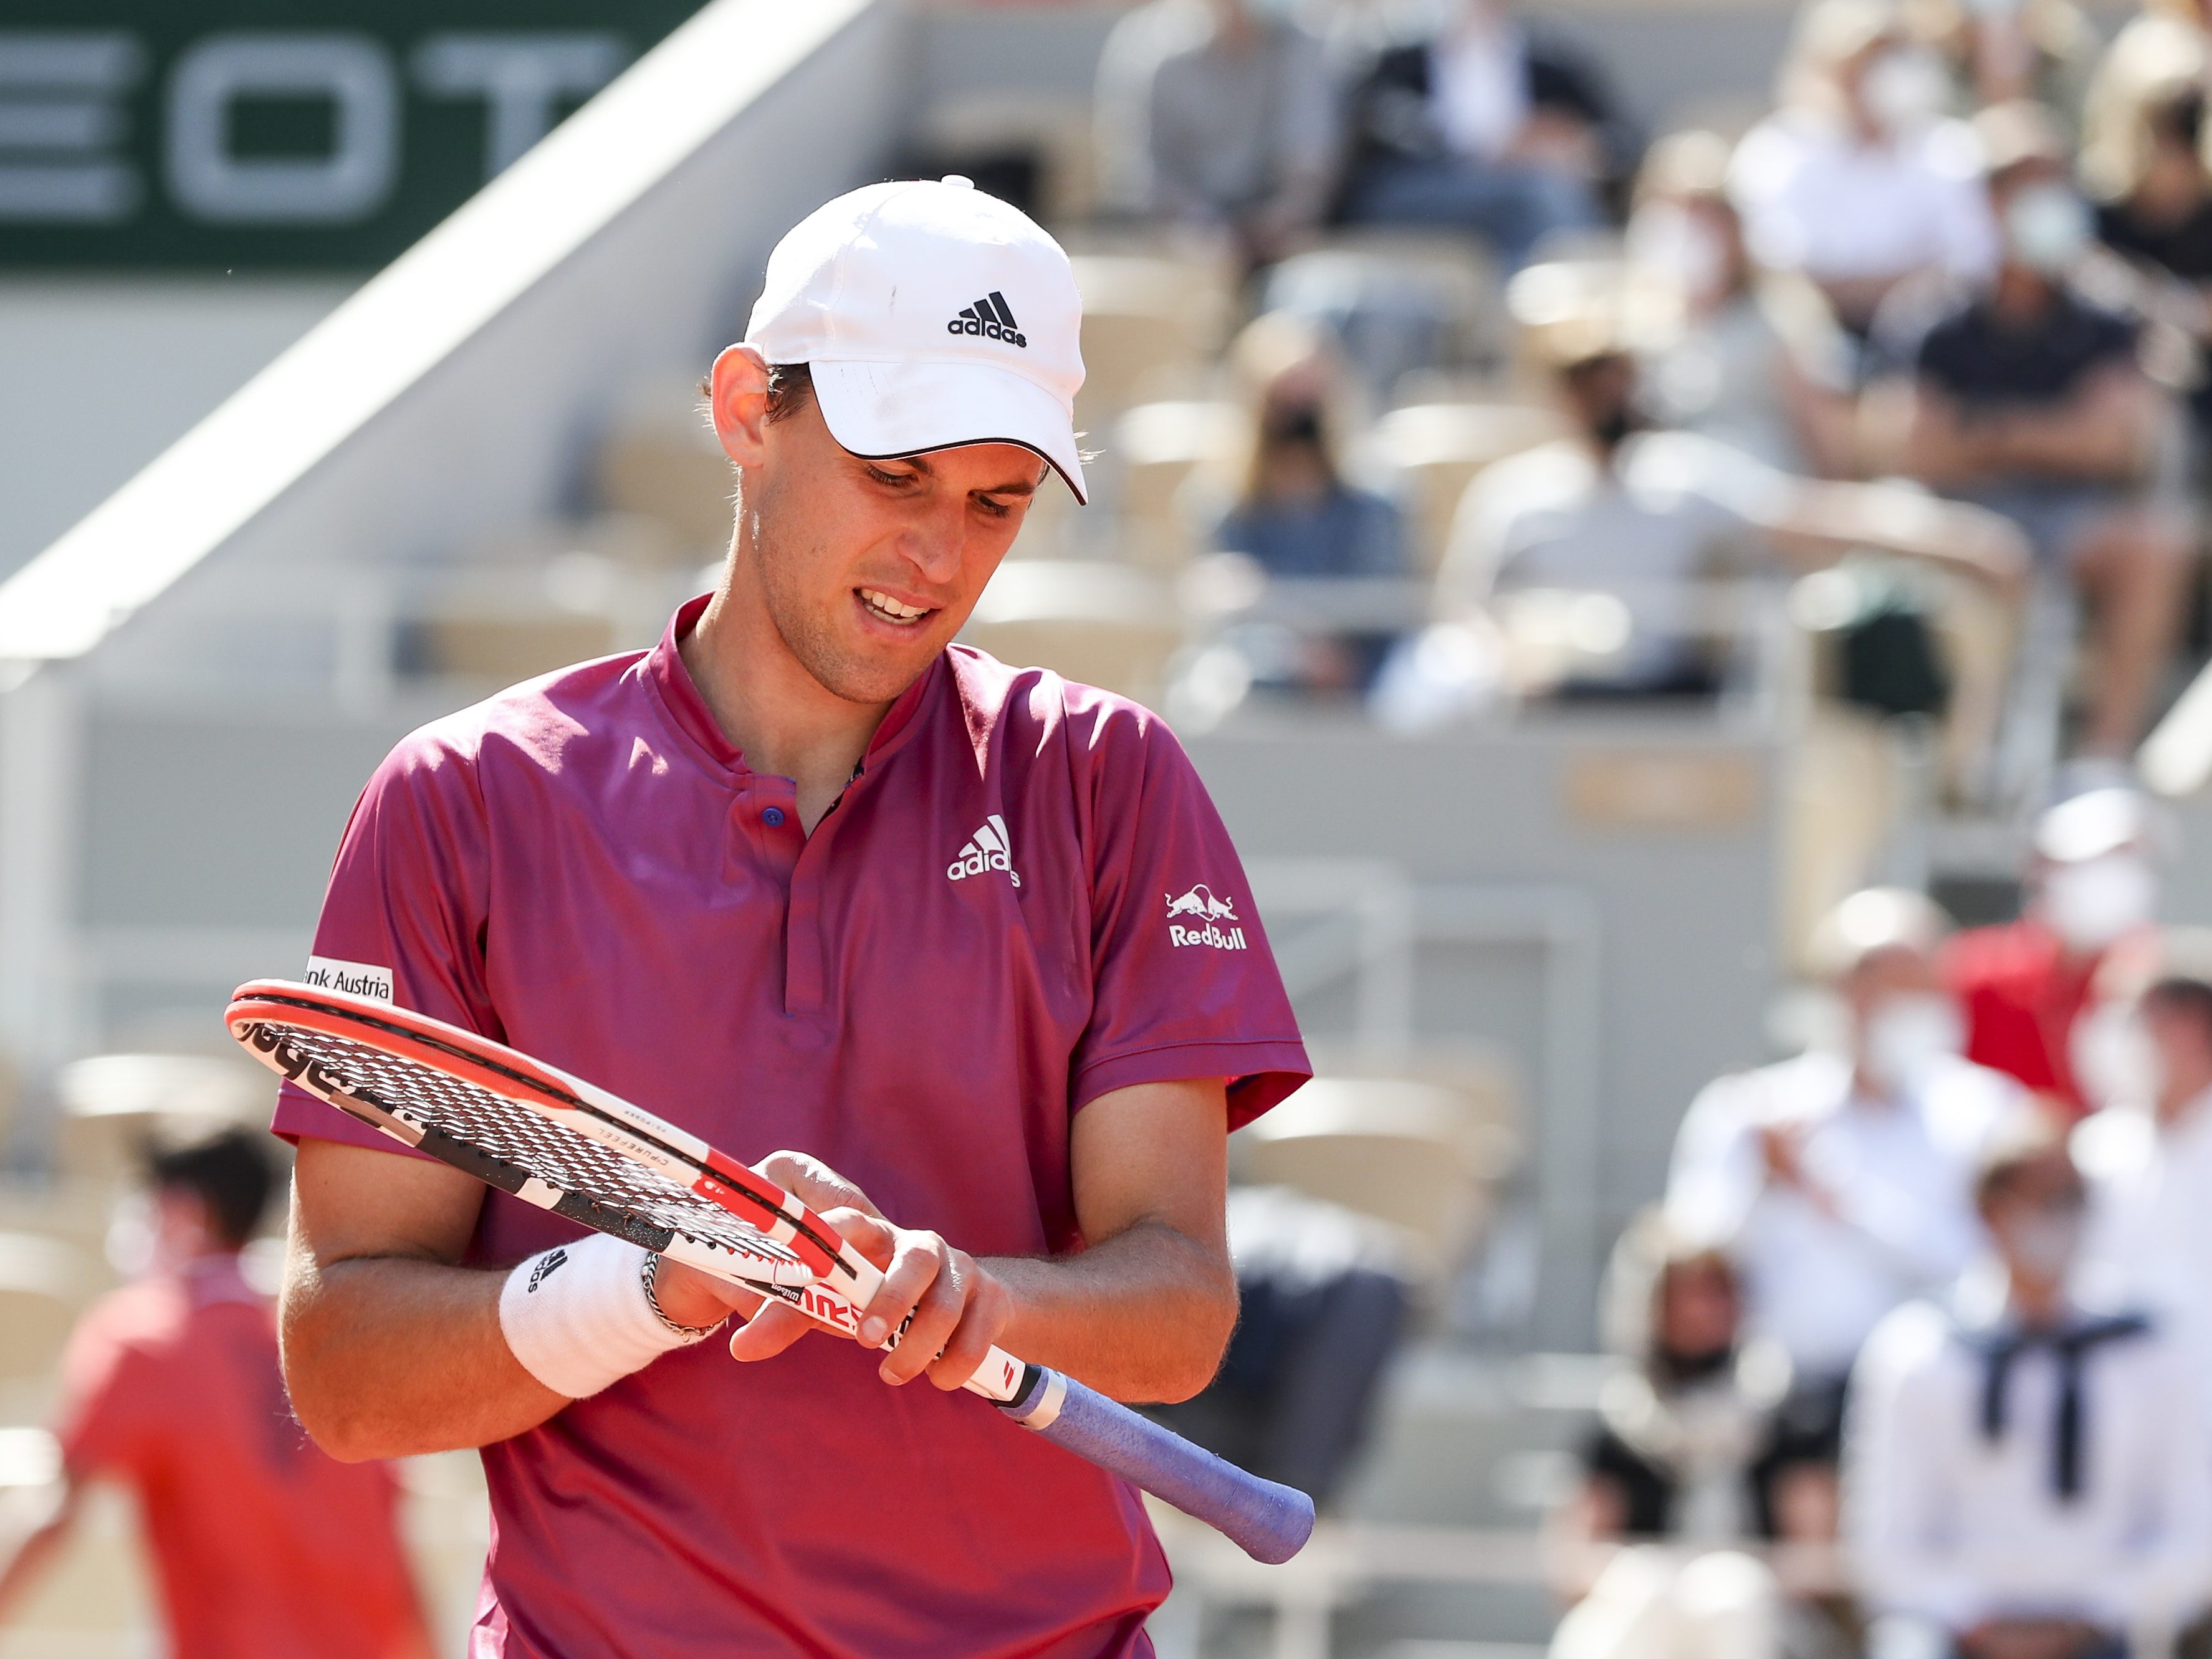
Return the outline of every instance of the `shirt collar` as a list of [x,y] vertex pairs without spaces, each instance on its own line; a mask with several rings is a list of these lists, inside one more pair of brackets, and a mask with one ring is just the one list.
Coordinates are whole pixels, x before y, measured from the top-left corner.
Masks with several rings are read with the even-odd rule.
[[[674,612],[659,643],[641,659],[641,671],[680,730],[719,765],[733,771],[749,771],[742,754],[719,726],[681,658],[680,645],[697,623],[714,596],[708,592],[687,600]],[[865,750],[860,769],[866,769],[894,750],[912,731],[918,710],[946,676],[945,654],[942,651],[891,705]]]

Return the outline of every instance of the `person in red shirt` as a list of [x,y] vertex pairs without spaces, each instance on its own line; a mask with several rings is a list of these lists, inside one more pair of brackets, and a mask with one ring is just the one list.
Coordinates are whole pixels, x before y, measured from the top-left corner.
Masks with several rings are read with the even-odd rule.
[[2157,907],[2156,826],[2149,803],[2134,789],[2112,786],[2076,795],[2046,811],[2036,827],[2027,910],[2014,923],[1966,930],[1953,937],[1943,957],[1942,970],[1966,1013],[1967,1059],[2008,1074],[2075,1119],[2099,1106],[2080,1075],[2079,1032],[2099,999],[2100,978],[2109,962],[2150,933]]
[[705,1338],[756,1298],[477,1183],[287,1086],[274,1125],[298,1143],[291,1270],[283,1300],[287,1376],[301,1421],[341,1457],[480,1448],[495,1527],[471,1653],[477,1659],[600,1659],[706,1652],[862,1659],[1136,1659],[1170,1577],[1137,1491],[956,1392],[993,1341],[1126,1401],[1188,1399],[1216,1371],[1237,1310],[1224,1218],[1227,1133],[1285,1097],[1310,1070],[1234,848],[1189,760],[1157,715],[1123,698],[953,643],[1042,489],[1085,489],[1073,422],[1082,304],[1066,254],[1014,208],[955,179],[869,185],[818,209],[778,244],[744,340],[715,359],[708,407],[737,475],[734,535],[716,589],[681,606],[658,644],[528,681],[404,738],[369,780],[335,860],[308,973],[505,1041],[686,1127],[793,1188],[888,1271],[860,1333],[871,1344],[914,1315],[893,1354],[821,1336],[774,1303],[720,1344]]
[[149,1161],[155,1224],[152,1272],[90,1308],[72,1334],[63,1361],[63,1405],[58,1430],[67,1482],[58,1510],[0,1571],[0,1621],[20,1606],[70,1537],[88,1482],[112,1480],[136,1496],[155,1565],[172,1659],[428,1659],[432,1648],[396,1529],[396,1485],[383,1464],[343,1465],[316,1447],[294,1419],[283,1392],[271,1307],[240,1275],[238,1252],[255,1228],[272,1183],[269,1158],[257,1136],[235,1128],[196,1144],[151,1153]]

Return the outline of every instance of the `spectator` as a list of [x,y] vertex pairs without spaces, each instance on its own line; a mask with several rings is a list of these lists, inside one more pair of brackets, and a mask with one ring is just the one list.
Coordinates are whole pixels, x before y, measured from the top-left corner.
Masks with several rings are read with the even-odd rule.
[[[1230,504],[1216,517],[1212,537],[1217,549],[1250,559],[1267,577],[1297,581],[1399,578],[1407,574],[1401,517],[1393,502],[1347,481],[1341,459],[1352,393],[1334,342],[1323,329],[1290,313],[1273,312],[1247,325],[1229,354],[1234,380],[1250,420],[1251,442],[1230,485]],[[1369,680],[1392,637],[1388,629],[1340,625],[1333,611],[1238,626],[1229,634],[1261,684],[1332,691],[1351,690]]]
[[1439,606],[1459,614],[1526,589],[1615,595],[1624,617],[1614,637],[1598,648],[1521,670],[1523,688],[1580,696],[1709,695],[1718,684],[1717,666],[1699,641],[1692,584],[1730,547],[1771,550],[1796,566],[1825,563],[1862,547],[1940,562],[2008,590],[2025,562],[2014,533],[1992,514],[1959,511],[1890,487],[1813,482],[1778,472],[1737,450],[1693,433],[1648,433],[1632,349],[1638,339],[1635,290],[1580,267],[1539,266],[1516,278],[1510,295],[1531,353],[1549,365],[1572,435],[1490,466],[1471,485],[1456,514],[1439,578]]
[[1219,1372],[1205,1390],[1188,1401],[1148,1408],[1180,1432],[1252,1472],[1297,1488],[1327,1506],[1338,1497],[1373,1419],[1379,1383],[1404,1336],[1412,1303],[1413,1277],[1388,1229],[1342,1207],[1279,1187],[1239,1186],[1229,1193],[1227,1223],[1242,1310]]
[[1875,1333],[1853,1377],[1844,1485],[1847,1534],[1874,1620],[1871,1658],[1953,1653],[1965,1659],[2112,1659],[2160,1654],[2205,1601],[2212,1532],[2207,1443],[2180,1352],[2139,1316],[2084,1304],[2066,1288],[2083,1225],[2084,1186],[2057,1133],[2045,1126],[1992,1152],[1977,1182],[1977,1203],[1994,1247],[1994,1260],[1963,1283],[1948,1310],[1922,1304],[1898,1311]]
[[1780,1344],[1793,1361],[1808,1433],[1825,1436],[1832,1455],[1846,1375],[1867,1334],[1896,1306],[1948,1283],[1970,1261],[1978,1242],[1969,1191],[1982,1149],[2025,1111],[2021,1092],[2007,1079],[1960,1058],[1958,1011],[1936,980],[1935,958],[1947,921],[1921,894],[1871,889],[1846,898],[1818,929],[1814,951],[1848,1020],[1840,1053],[1817,1048],[1793,1060],[1716,1081],[1694,1101],[1679,1132],[1666,1193],[1667,1216],[1685,1236],[1727,1246],[1744,1273],[1750,1329]]
[[21,1603],[70,1537],[89,1483],[109,1479],[131,1488],[147,1529],[174,1659],[428,1659],[431,1648],[395,1528],[396,1487],[383,1464],[342,1465],[315,1448],[292,1417],[278,1368],[276,1333],[269,1302],[241,1274],[238,1258],[264,1208],[273,1176],[261,1136],[234,1128],[200,1143],[149,1154],[148,1174],[155,1209],[155,1258],[149,1275],[94,1304],[73,1334],[63,1362],[60,1437],[66,1486],[59,1508],[0,1571],[0,1620]]
[[2091,756],[2121,757],[2136,742],[2172,645],[2188,573],[2191,528],[2169,465],[2175,428],[2168,400],[2139,364],[2136,322],[2085,297],[2066,278],[2093,234],[2088,212],[2069,183],[2068,157],[2055,130],[2035,106],[2014,104],[1984,112],[1974,125],[1988,157],[1990,204],[2003,227],[2003,257],[1992,278],[1978,285],[1903,295],[1882,322],[1881,349],[1889,377],[1868,394],[1869,446],[1881,464],[2002,513],[2022,527],[2043,569],[2065,573],[2089,595],[2095,611],[2099,674],[2082,741]]
[[1601,223],[1601,187],[1607,176],[1625,173],[1631,144],[1595,71],[1570,49],[1529,28],[1496,0],[1449,0],[1444,23],[1431,38],[1390,46],[1358,75],[1351,102],[1352,161],[1344,213],[1352,222],[1436,227],[1469,232],[1490,245],[1508,268],[1518,268],[1547,234]]
[[2078,1117],[2092,1109],[2076,1071],[2078,1036],[2098,1000],[2099,979],[2109,957],[2148,933],[2157,908],[2156,823],[2148,800],[2130,788],[2110,787],[2083,793],[2048,810],[2036,826],[2027,912],[2015,922],[1960,933],[1945,953],[1942,975],[1966,1012],[1967,1057],[2012,1077],[2069,1116]]
[[1768,1659],[1779,1651],[1785,1604],[1775,1575],[1741,1547],[1757,1540],[1832,1541],[1835,1508],[1832,1469],[1796,1449],[1787,1412],[1790,1361],[1774,1345],[1742,1340],[1741,1286],[1735,1267],[1722,1252],[1676,1236],[1656,1212],[1641,1218],[1621,1239],[1608,1276],[1607,1301],[1618,1313],[1610,1343],[1632,1365],[1607,1380],[1600,1400],[1600,1425],[1583,1452],[1583,1480],[1559,1519],[1564,1589],[1574,1603],[1552,1642],[1552,1659]]
[[1992,105],[2028,98],[2056,110],[2077,111],[2083,106],[2100,45],[2096,30],[2069,0],[1902,0],[1905,21],[1911,37],[1937,52],[1950,74],[1949,111],[1964,115]]
[[2201,52],[2192,64],[2148,89],[2133,107],[2126,143],[2103,171],[2104,195],[2097,211],[2098,235],[2107,247],[2133,263],[2145,281],[2142,307],[2192,343],[2194,386],[2190,402],[2202,465],[2206,434],[2212,433],[2212,176],[2203,155],[2205,64]]
[[1260,0],[1152,0],[1119,21],[1102,55],[1097,95],[1100,155],[1107,197],[1119,207],[1171,226],[1229,239],[1248,266],[1270,263],[1301,246],[1318,222],[1334,185],[1339,142],[1336,96],[1320,43],[1279,6]]
[[1654,423],[1717,440],[1784,471],[1834,477],[1852,473],[1852,416],[1848,356],[1825,306],[1796,283],[1759,279],[1745,248],[1741,221],[1724,189],[1730,149],[1715,133],[1686,131],[1653,144],[1639,174],[1626,246],[1632,269],[1656,276],[1677,297],[1682,326],[1643,355],[1640,381],[1649,390]]
[[2205,84],[2209,42],[2200,0],[2146,0],[2139,15],[2121,28],[2097,66],[2083,109],[2081,155],[2082,177],[2094,197],[2107,201],[2126,193],[2129,180],[2142,163],[2142,110],[2176,84]]
[[2212,981],[2170,973],[2154,982],[2136,1004],[2130,1024],[2141,1048],[2137,1093],[2082,1121],[2073,1134],[2074,1153],[2093,1184],[2087,1282],[2111,1297],[2151,1312],[2187,1358],[2208,1431],[2212,1431]]
[[1844,328],[1863,337],[1881,302],[1899,283],[1923,270],[1978,276],[1995,264],[1995,233],[1975,181],[1976,157],[1966,131],[1941,116],[1947,93],[1944,69],[1932,53],[1911,43],[1887,0],[1818,0],[1803,14],[1782,80],[1778,110],[1745,135],[1732,161],[1729,182],[1753,259],[1771,270],[1800,274],[1819,285]]

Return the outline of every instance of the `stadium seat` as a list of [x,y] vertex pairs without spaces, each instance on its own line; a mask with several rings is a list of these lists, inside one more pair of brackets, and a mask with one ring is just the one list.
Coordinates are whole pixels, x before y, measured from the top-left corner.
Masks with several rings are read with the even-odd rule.
[[1433,574],[1443,561],[1453,518],[1469,483],[1489,465],[1565,434],[1563,419],[1549,409],[1522,404],[1442,404],[1401,407],[1377,422],[1374,447],[1399,476],[1401,504],[1407,517],[1412,558],[1415,570]]
[[1047,666],[1073,680],[1118,692],[1154,707],[1164,695],[1170,660],[1184,642],[1183,623],[1167,584],[1146,573],[1097,561],[1066,559],[1014,562],[1003,566],[981,599],[961,637],[1010,665]]
[[[1035,199],[1028,204],[1035,216],[1048,225],[1077,222],[1091,216],[1097,203],[1097,182],[1093,118],[1085,101],[1060,93],[1014,87],[973,89],[940,100],[924,112],[913,142],[921,155],[933,158],[1013,159],[1035,164]],[[978,184],[988,189],[992,182],[979,173]]]
[[0,1423],[34,1420],[49,1410],[55,1370],[75,1320],[108,1281],[104,1264],[73,1246],[33,1233],[0,1231]]
[[731,530],[732,465],[702,413],[696,388],[672,382],[641,390],[629,397],[598,449],[593,465],[594,503],[602,509],[655,520],[702,557],[726,545]]
[[1462,235],[1405,228],[1337,231],[1323,246],[1281,261],[1268,275],[1261,306],[1329,323],[1384,393],[1406,370],[1492,362],[1504,356],[1508,345],[1498,270],[1489,254]]
[[138,1148],[149,1138],[184,1134],[229,1124],[264,1125],[270,1106],[271,1079],[244,1057],[176,1054],[117,1054],[95,1056],[64,1066],[57,1083],[63,1114],[59,1149],[60,1166],[70,1177],[113,1187],[129,1179]]
[[1200,263],[1154,255],[1082,255],[1073,261],[1085,306],[1080,343],[1087,376],[1077,403],[1079,427],[1103,430],[1113,416],[1148,398],[1186,393],[1199,387],[1231,320],[1227,295],[1212,285],[1211,270]]
[[1233,404],[1199,401],[1171,401],[1142,404],[1127,412],[1115,426],[1113,447],[1120,463],[1120,547],[1126,562],[1165,574],[1177,574],[1199,549],[1200,527],[1194,523],[1185,485],[1202,470],[1226,477],[1249,441],[1249,424],[1242,411]]
[[1441,1285],[1464,1261],[1486,1218],[1490,1188],[1504,1167],[1498,1145],[1480,1131],[1479,1115],[1462,1091],[1437,1083],[1396,1078],[1318,1078],[1239,1133],[1238,1163],[1244,1179],[1287,1187],[1391,1224],[1401,1231],[1415,1260]]

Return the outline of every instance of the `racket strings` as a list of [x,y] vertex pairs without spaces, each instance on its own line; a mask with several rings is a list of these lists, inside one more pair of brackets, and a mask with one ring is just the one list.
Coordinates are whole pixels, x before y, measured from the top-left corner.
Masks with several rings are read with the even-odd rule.
[[796,1264],[799,1255],[715,1204],[556,1121],[442,1070],[331,1033],[270,1021],[285,1042],[316,1061],[343,1091],[423,1130],[435,1129],[458,1143],[605,1208],[623,1211],[700,1242],[751,1257]]

